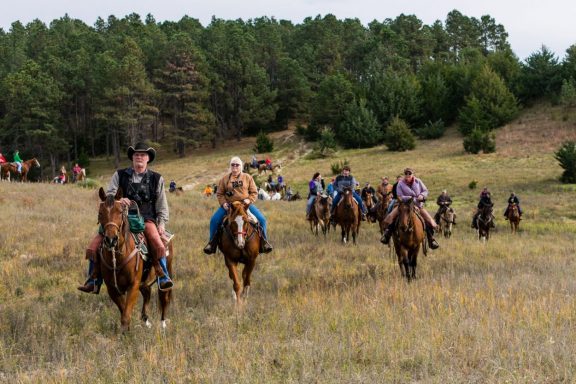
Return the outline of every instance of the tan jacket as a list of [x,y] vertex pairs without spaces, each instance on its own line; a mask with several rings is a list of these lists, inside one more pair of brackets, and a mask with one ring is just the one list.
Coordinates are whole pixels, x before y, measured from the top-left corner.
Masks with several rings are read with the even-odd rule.
[[392,183],[391,185],[390,183],[385,186],[381,184],[378,186],[377,191],[376,191],[379,198],[383,198],[386,195],[392,192]]
[[[241,172],[237,178],[230,173],[224,176],[220,181],[217,190],[217,198],[220,205],[222,205],[227,202],[230,203],[236,201],[240,201],[247,198],[253,203],[256,201],[258,193],[256,185],[251,175]],[[232,192],[232,196],[227,196],[225,192]]]

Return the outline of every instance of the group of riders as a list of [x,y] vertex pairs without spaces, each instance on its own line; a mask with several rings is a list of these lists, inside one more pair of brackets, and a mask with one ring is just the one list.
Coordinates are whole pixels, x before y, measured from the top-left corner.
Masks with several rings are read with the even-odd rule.
[[[16,171],[20,176],[22,173],[22,169],[23,161],[19,154],[19,150],[15,150],[13,156],[13,163],[16,167]],[[53,183],[64,184],[68,182],[67,174],[65,166],[63,165],[60,170],[59,175],[54,178]],[[77,162],[72,168],[72,182],[75,183],[78,179],[78,177],[82,171],[82,169]],[[4,155],[0,151],[0,164],[8,163],[8,162]]]
[[[395,184],[390,183],[388,177],[383,177],[380,185],[375,190],[368,181],[360,192],[359,185],[350,173],[350,166],[344,165],[341,174],[334,179],[326,186],[319,171],[315,173],[309,183],[309,193],[306,208],[306,218],[311,221],[312,208],[318,196],[326,195],[332,199],[330,215],[332,224],[335,220],[335,209],[339,202],[346,187],[351,188],[354,199],[357,203],[361,214],[361,220],[365,220],[368,213],[365,202],[369,199],[374,199],[371,210],[375,210],[375,204],[380,200],[384,201],[389,194],[391,198],[386,209],[386,216],[384,220],[384,232],[381,239],[382,244],[388,244],[395,229],[396,219],[398,217],[397,202],[413,200],[416,209],[423,220],[430,249],[436,249],[440,246],[434,237],[443,214],[452,205],[452,199],[445,189],[436,200],[438,209],[433,218],[424,207],[424,203],[428,197],[429,192],[422,180],[416,177],[413,168],[406,168],[403,175],[398,175]],[[473,216],[472,223],[472,228],[478,229],[478,216],[484,207],[493,208],[490,192],[485,186],[481,192],[477,209]],[[510,207],[515,204],[521,217],[522,213],[519,198],[512,192],[508,200],[508,204],[504,214],[507,220]],[[453,214],[452,224],[456,224],[456,215]],[[490,225],[494,227],[494,221],[490,220]]]
[[[124,196],[119,200],[126,209],[135,201],[145,222],[144,235],[152,251],[152,265],[158,277],[158,285],[160,290],[170,290],[173,286],[173,281],[169,275],[166,262],[167,225],[169,218],[169,212],[166,195],[164,191],[164,179],[160,174],[149,169],[148,165],[154,161],[156,154],[155,149],[142,142],[128,148],[127,155],[132,164],[129,168],[116,170],[107,187],[106,194],[113,195],[121,188]],[[350,166],[345,164],[341,173],[326,187],[320,173],[316,172],[309,184],[309,196],[306,208],[308,215],[316,197],[325,194],[332,196],[331,213],[332,218],[345,189],[350,188],[360,211],[362,220],[366,220],[368,212],[361,195],[384,196],[391,195],[391,200],[387,209],[388,213],[384,221],[385,229],[381,240],[384,244],[388,244],[395,227],[395,220],[398,215],[397,201],[413,200],[424,222],[430,248],[435,249],[440,247],[433,235],[438,225],[439,217],[444,209],[450,207],[452,200],[444,189],[436,201],[440,208],[433,219],[423,206],[429,192],[422,180],[416,177],[413,168],[405,168],[403,176],[398,176],[393,186],[385,176],[375,191],[368,182],[359,194],[355,189],[358,184],[352,175]],[[234,202],[241,202],[246,206],[249,213],[254,216],[260,239],[260,253],[268,253],[274,250],[268,240],[266,218],[254,204],[258,196],[258,191],[254,179],[249,173],[243,172],[243,163],[239,157],[235,156],[230,159],[228,171],[221,179],[216,189],[216,195],[219,205],[210,220],[208,244],[202,250],[207,254],[216,253],[223,223]],[[98,251],[104,239],[102,226],[87,247],[86,254],[89,263],[88,270],[88,280],[77,289],[85,292],[98,294],[102,283],[98,255]],[[483,188],[478,208],[487,204],[492,205],[489,189]],[[519,206],[519,199],[512,193],[508,202]]]

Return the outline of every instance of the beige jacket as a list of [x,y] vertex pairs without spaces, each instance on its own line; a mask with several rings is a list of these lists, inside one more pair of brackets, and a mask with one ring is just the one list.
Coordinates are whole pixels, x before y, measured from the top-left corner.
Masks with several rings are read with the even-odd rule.
[[[253,203],[256,201],[258,194],[256,185],[251,175],[241,172],[236,178],[230,173],[224,176],[220,181],[217,190],[217,198],[220,205],[222,205],[227,202],[229,203],[243,200],[247,198]],[[227,196],[225,192],[232,192],[232,196]]]

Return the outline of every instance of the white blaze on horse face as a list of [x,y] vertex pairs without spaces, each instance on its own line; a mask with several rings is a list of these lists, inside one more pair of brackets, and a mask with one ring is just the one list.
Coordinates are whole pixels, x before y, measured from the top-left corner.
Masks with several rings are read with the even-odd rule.
[[238,229],[237,230],[237,243],[238,247],[242,249],[244,246],[244,236],[243,231],[244,221],[242,215],[240,215],[235,217],[235,221],[237,225]]

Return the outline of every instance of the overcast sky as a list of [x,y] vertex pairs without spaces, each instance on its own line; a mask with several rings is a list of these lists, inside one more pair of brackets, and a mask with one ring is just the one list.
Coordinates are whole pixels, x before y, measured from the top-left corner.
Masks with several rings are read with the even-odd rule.
[[212,16],[223,19],[249,19],[265,16],[289,20],[296,24],[301,23],[304,18],[331,13],[340,19],[357,18],[365,25],[374,19],[381,21],[387,18],[394,18],[402,13],[415,15],[426,24],[431,25],[436,19],[444,22],[448,13],[456,9],[466,16],[479,18],[483,15],[489,15],[505,27],[513,50],[522,61],[545,45],[561,60],[565,57],[565,50],[576,43],[576,1],[571,0],[432,0],[301,0],[128,0],[16,0],[4,5],[0,13],[0,27],[9,32],[11,23],[18,20],[25,24],[35,19],[39,19],[47,24],[67,14],[92,26],[99,16],[105,19],[110,15],[121,18],[130,13],[137,13],[144,19],[149,12],[159,22],[167,20],[177,21],[185,15],[198,19],[204,26],[209,24]]

